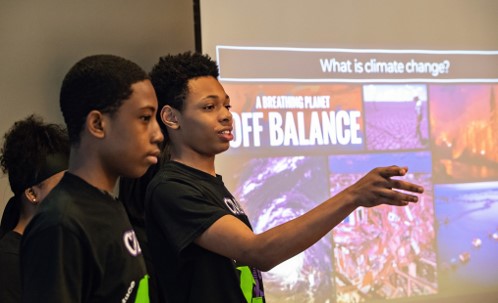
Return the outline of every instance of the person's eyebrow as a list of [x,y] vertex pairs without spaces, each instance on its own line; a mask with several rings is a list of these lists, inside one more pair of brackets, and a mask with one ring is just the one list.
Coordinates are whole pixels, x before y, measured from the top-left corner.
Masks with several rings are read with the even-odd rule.
[[[221,98],[217,95],[208,95],[202,98],[203,99],[223,99]],[[230,100],[230,98],[228,94],[225,94],[224,99]]]

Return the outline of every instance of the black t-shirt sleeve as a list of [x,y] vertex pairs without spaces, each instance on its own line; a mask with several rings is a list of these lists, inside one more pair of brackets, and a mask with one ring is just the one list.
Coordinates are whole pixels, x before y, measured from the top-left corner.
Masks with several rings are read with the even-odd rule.
[[21,268],[22,290],[22,303],[28,303],[35,302],[39,303],[68,302],[83,302],[85,296],[82,292],[83,289],[89,289],[89,285],[84,285],[80,279],[89,273],[84,271],[87,266],[80,239],[71,232],[59,226],[54,226],[24,237],[21,246]]
[[176,253],[179,253],[189,245],[215,222],[224,215],[230,214],[228,210],[224,209],[202,194],[201,190],[185,182],[171,180],[157,185],[152,188],[150,198],[147,205],[147,216],[156,222],[164,235],[173,246]]

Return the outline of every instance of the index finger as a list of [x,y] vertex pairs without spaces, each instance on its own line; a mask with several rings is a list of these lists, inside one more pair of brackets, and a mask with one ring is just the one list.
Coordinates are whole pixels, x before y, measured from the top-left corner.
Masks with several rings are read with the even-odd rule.
[[416,184],[405,181],[393,179],[390,181],[392,188],[393,188],[405,191],[407,191],[415,193],[422,193],[424,192],[424,188],[423,187]]
[[395,176],[403,176],[407,173],[408,169],[408,167],[402,167],[394,165],[391,166],[382,168],[381,167],[379,173],[382,177],[387,178],[389,178]]

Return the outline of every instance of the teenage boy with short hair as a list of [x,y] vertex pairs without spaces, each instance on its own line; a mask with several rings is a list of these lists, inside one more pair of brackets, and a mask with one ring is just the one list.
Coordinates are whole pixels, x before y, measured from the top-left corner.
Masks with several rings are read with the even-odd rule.
[[398,189],[418,193],[423,191],[422,187],[390,177],[403,176],[408,169],[395,166],[374,169],[360,180],[334,197],[330,198],[302,216],[260,234],[255,234],[244,211],[224,185],[221,176],[215,172],[215,156],[227,150],[232,139],[232,116],[230,112],[230,99],[217,79],[218,71],[216,63],[205,55],[188,53],[162,57],[154,67],[150,75],[158,97],[162,130],[166,138],[164,156],[167,160],[149,184],[146,196],[146,225],[151,254],[157,276],[161,300],[178,303],[191,302],[264,302],[264,292],[260,271],[266,271],[301,252],[316,242],[359,206],[372,207],[380,204],[403,205],[417,201],[417,196],[393,190]]
[[119,176],[137,178],[144,174],[149,166],[156,163],[159,152],[158,144],[162,141],[163,137],[155,117],[157,109],[156,95],[147,75],[138,65],[121,57],[110,55],[93,55],[85,58],[76,63],[65,76],[60,93],[60,105],[68,130],[71,147],[68,171],[60,182],[47,197],[25,232],[21,246],[21,263],[23,302],[148,302],[148,279],[140,247],[123,206],[112,194]]

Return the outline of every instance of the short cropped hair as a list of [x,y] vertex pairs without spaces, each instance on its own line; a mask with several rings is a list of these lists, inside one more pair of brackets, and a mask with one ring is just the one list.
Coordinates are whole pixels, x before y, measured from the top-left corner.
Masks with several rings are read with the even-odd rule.
[[70,148],[67,133],[64,127],[58,124],[44,123],[42,117],[31,115],[25,119],[15,122],[11,128],[5,133],[3,145],[0,152],[0,162],[3,173],[7,173],[11,189],[15,195],[19,195],[26,189],[33,185],[33,181],[38,179],[48,157],[52,155],[62,155],[65,159],[67,164]]
[[[188,93],[188,81],[200,77],[211,76],[217,79],[219,75],[217,63],[208,55],[194,52],[185,52],[175,55],[167,55],[160,58],[158,63],[154,65],[149,74],[157,96],[159,108],[160,109],[166,105],[168,105],[182,112],[184,105],[184,101]],[[165,124],[159,123],[164,134],[166,134]],[[161,113],[159,109],[158,115]]]
[[68,130],[69,138],[71,144],[79,144],[81,137],[81,132],[87,116],[93,110],[98,110],[104,113],[112,114],[116,112],[124,100],[128,99],[132,93],[131,85],[144,80],[149,79],[147,74],[142,68],[132,61],[113,55],[93,55],[84,58],[77,62],[69,71],[66,75],[63,81],[60,93],[60,107]]

